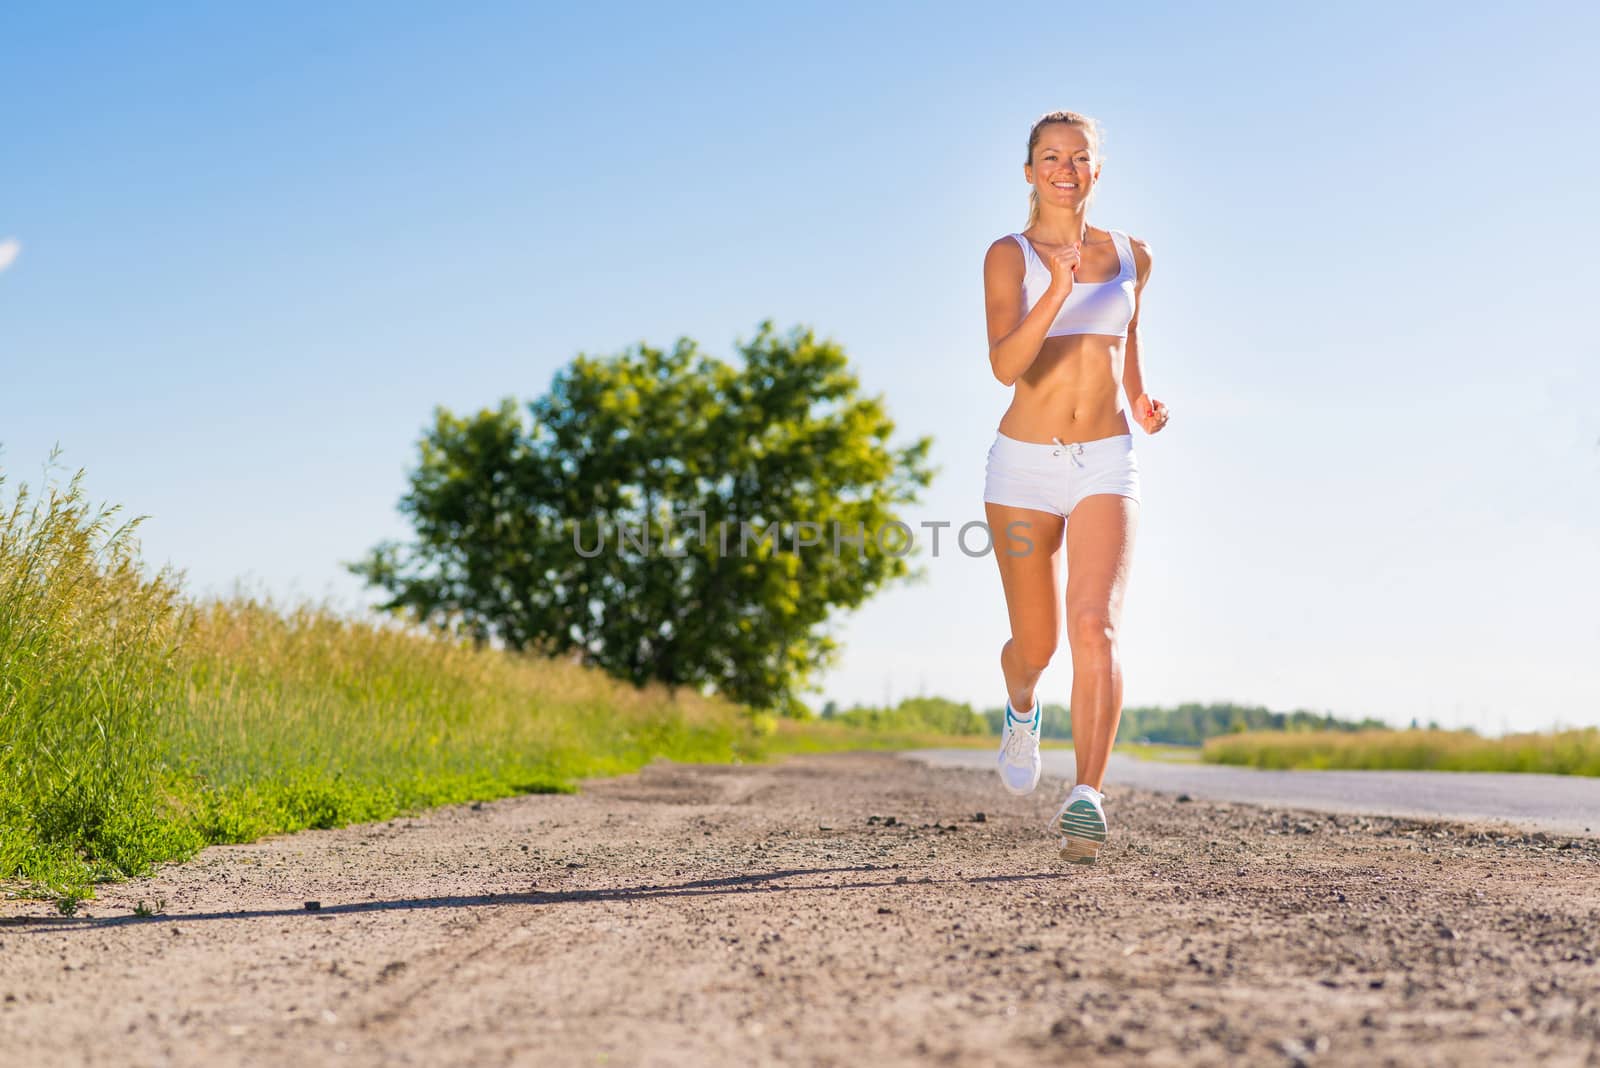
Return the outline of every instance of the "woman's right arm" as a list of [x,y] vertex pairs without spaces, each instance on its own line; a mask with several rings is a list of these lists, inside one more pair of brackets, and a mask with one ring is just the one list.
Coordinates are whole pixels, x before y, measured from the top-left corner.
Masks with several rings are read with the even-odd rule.
[[1070,280],[1063,286],[1055,273],[1045,293],[1025,316],[1022,289],[1025,266],[1022,250],[1012,237],[1004,237],[993,243],[987,253],[984,265],[985,296],[991,367],[996,379],[1009,387],[1027,371],[1041,350],[1049,328],[1071,290]]

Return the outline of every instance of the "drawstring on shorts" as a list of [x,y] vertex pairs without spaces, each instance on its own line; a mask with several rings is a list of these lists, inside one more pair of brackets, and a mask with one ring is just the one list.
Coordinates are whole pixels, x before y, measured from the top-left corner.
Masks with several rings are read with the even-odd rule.
[[1083,444],[1079,442],[1065,443],[1053,435],[1052,440],[1058,447],[1052,451],[1052,455],[1059,456],[1063,448],[1067,449],[1077,466],[1084,467],[1081,457],[1083,450]]

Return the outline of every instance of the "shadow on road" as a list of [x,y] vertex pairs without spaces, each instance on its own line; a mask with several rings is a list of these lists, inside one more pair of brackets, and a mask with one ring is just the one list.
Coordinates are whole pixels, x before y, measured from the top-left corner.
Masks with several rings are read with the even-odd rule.
[[977,884],[1060,880],[1074,878],[1074,872],[1056,871],[950,879],[900,876],[885,880],[863,880],[792,886],[777,882],[789,878],[890,871],[876,864],[817,868],[788,869],[672,885],[654,885],[562,891],[528,891],[502,894],[460,895],[284,908],[104,917],[68,916],[0,917],[0,928],[22,933],[50,931],[101,929],[140,924],[299,917],[317,919],[341,915],[403,910],[456,909],[515,904],[549,905],[756,893],[783,893],[884,888],[899,885]]

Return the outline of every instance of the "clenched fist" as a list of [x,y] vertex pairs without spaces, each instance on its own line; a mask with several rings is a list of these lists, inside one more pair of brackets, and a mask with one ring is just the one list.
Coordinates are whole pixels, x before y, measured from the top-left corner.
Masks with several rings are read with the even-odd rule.
[[1081,247],[1079,243],[1074,242],[1062,245],[1046,246],[1044,260],[1051,274],[1052,286],[1062,287],[1070,291],[1075,278],[1074,272],[1081,261]]
[[1134,403],[1134,414],[1137,422],[1149,434],[1154,434],[1165,426],[1169,418],[1169,411],[1163,403],[1150,397],[1148,393],[1141,393]]

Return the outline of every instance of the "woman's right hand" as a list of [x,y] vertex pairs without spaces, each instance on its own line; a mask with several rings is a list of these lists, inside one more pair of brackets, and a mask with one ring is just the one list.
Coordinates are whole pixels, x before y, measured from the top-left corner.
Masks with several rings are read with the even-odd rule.
[[1053,287],[1062,288],[1070,293],[1075,277],[1074,272],[1081,260],[1081,247],[1077,242],[1062,245],[1052,246],[1047,249],[1045,262],[1051,274]]

